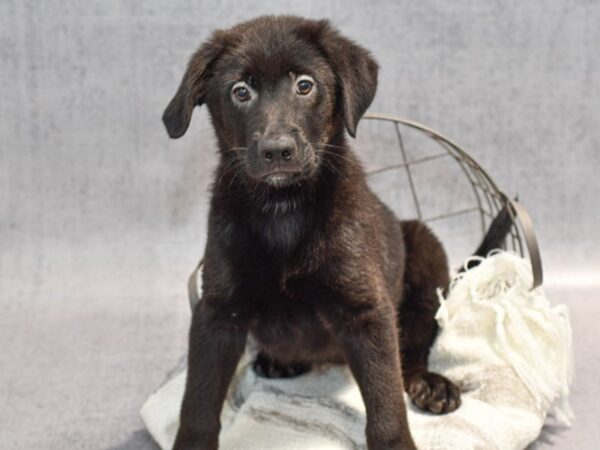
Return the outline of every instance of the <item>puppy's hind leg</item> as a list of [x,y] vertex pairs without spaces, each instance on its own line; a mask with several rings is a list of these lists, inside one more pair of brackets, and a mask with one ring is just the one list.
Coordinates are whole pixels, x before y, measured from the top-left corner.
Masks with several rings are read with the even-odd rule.
[[428,371],[427,362],[430,348],[434,341],[438,327],[434,317],[439,305],[436,288],[447,289],[449,282],[449,274],[446,255],[441,244],[432,232],[423,223],[416,221],[402,221],[402,227],[405,241],[406,257],[403,298],[399,313],[400,340],[404,386],[413,403],[422,409],[437,414],[452,412],[460,406],[460,392],[457,386],[440,374]]

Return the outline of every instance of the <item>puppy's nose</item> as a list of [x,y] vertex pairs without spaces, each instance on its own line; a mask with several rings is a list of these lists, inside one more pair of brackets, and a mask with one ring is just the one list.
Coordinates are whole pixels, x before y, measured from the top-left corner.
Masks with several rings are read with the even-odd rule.
[[259,144],[259,151],[262,158],[269,163],[277,162],[282,164],[292,160],[296,149],[296,144],[294,138],[290,135],[281,135],[263,139]]

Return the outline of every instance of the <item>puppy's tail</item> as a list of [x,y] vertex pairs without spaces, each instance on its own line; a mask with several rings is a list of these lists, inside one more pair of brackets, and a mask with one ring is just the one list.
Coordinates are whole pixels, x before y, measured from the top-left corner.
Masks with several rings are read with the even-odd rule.
[[[514,222],[513,218],[509,210],[509,206],[505,204],[505,205],[491,223],[481,243],[472,256],[486,257],[491,250],[503,247],[504,240],[510,232]],[[458,271],[461,272],[479,265],[480,261],[477,259],[472,259],[466,265],[466,269],[464,266]]]

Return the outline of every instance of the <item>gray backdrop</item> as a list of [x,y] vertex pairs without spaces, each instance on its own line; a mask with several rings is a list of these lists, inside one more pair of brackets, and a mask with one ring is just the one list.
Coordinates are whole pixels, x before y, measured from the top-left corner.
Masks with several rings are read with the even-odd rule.
[[544,438],[544,445],[583,448],[595,431],[591,418],[600,358],[594,349],[599,300],[592,289],[599,283],[600,217],[598,169],[600,165],[600,3],[594,0],[526,1],[282,1],[170,1],[58,0],[46,1],[2,0],[0,7],[0,373],[0,446],[4,448],[148,448],[137,413],[143,400],[184,352],[189,315],[185,300],[185,277],[202,251],[205,236],[206,190],[215,161],[214,142],[205,110],[197,111],[186,137],[169,142],[159,117],[177,86],[189,55],[211,31],[263,13],[289,13],[330,18],[342,31],[371,50],[381,65],[378,94],[370,110],[401,114],[429,125],[460,142],[492,175],[507,194],[518,194],[532,215],[540,241],[549,296],[572,307],[578,357],[578,382],[573,393],[579,419],[573,430]]

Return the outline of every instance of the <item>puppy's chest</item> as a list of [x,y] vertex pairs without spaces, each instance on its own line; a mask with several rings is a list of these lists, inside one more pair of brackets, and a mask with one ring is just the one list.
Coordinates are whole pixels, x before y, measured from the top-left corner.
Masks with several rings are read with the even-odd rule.
[[255,236],[260,243],[269,249],[281,252],[288,252],[297,247],[310,228],[307,211],[303,208],[291,206],[284,202],[269,204],[265,212],[262,212],[251,220],[251,227]]

